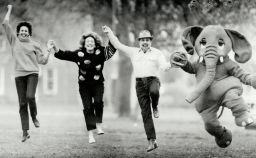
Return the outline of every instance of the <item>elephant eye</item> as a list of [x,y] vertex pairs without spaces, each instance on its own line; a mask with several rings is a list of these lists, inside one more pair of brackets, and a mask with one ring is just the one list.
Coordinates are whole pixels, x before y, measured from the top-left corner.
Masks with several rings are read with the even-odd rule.
[[225,43],[224,42],[222,39],[219,39],[218,44],[220,47],[223,47]]
[[201,47],[205,46],[206,44],[207,43],[205,38],[201,39],[200,43]]

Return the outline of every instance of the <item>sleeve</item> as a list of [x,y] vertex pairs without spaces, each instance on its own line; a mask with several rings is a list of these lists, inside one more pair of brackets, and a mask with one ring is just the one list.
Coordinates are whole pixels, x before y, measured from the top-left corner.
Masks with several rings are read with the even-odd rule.
[[77,62],[78,60],[78,50],[74,51],[70,51],[68,50],[64,51],[60,49],[59,50],[58,52],[54,54],[55,57],[61,60],[65,60],[73,62]]
[[44,65],[48,63],[48,59],[43,52],[43,51],[39,43],[36,43],[35,46],[35,51],[37,59],[37,61],[39,64],[43,64]]
[[196,74],[197,70],[196,69],[196,62],[192,63],[188,61],[187,61],[186,65],[182,67],[181,68],[186,72],[192,74]]
[[123,52],[128,56],[132,58],[133,56],[133,55],[137,49],[136,48],[127,46],[120,42],[118,38],[112,33],[114,32],[112,32],[108,34],[109,39],[111,43],[116,49],[122,53]]
[[108,47],[107,45],[104,49],[104,53],[105,61],[109,60],[116,52],[116,48],[110,43],[112,42],[109,42]]
[[228,66],[228,73],[233,76],[237,78],[243,83],[246,85],[249,85],[254,87],[255,89],[256,87],[256,74],[250,74],[244,71],[237,63],[233,62],[229,62],[227,66]]
[[13,30],[11,26],[7,20],[4,20],[2,24],[6,33],[7,38],[11,46],[13,46],[16,40],[16,36],[14,31]]

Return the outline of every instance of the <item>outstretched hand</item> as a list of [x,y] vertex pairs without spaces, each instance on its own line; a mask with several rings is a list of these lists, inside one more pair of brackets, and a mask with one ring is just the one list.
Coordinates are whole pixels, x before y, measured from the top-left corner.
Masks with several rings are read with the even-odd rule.
[[172,66],[177,67],[182,67],[186,65],[188,60],[188,59],[185,53],[183,52],[175,52],[171,55],[170,60],[170,62]]
[[102,31],[107,34],[111,32],[113,31],[110,29],[111,28],[105,25],[103,26],[102,27]]
[[12,10],[12,5],[8,5],[7,7],[9,12],[10,11]]
[[58,49],[57,47],[54,40],[49,40],[47,43],[47,50],[52,53],[55,53],[59,51],[59,47]]

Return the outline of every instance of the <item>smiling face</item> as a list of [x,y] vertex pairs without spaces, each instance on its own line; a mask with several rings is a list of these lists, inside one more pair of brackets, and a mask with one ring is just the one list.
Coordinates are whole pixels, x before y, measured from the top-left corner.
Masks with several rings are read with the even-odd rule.
[[209,51],[213,52],[211,50],[217,54],[214,55],[226,57],[225,56],[231,51],[232,47],[232,43],[229,37],[224,29],[220,26],[212,26],[212,25],[205,27],[205,28],[200,34],[197,38],[195,42],[195,49],[199,56],[205,56]]
[[18,33],[18,37],[21,39],[28,39],[30,37],[28,27],[24,26],[21,26],[19,32]]
[[95,41],[93,37],[88,37],[85,39],[84,48],[85,46],[86,50],[90,51],[95,49],[94,48],[96,47]]
[[151,38],[143,38],[139,39],[139,45],[141,49],[145,52],[151,47],[152,42]]

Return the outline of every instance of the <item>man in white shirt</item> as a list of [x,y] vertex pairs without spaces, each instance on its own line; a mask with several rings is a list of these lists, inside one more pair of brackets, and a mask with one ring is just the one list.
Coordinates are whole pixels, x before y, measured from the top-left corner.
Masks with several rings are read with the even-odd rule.
[[159,90],[160,86],[159,75],[159,69],[168,70],[171,66],[165,59],[165,58],[161,51],[155,48],[151,47],[153,37],[148,30],[144,30],[140,32],[138,39],[140,47],[139,48],[135,47],[130,47],[125,45],[121,43],[108,26],[103,26],[102,28],[115,48],[126,54],[130,57],[134,70],[134,74],[136,78],[136,90],[137,96],[141,110],[144,126],[149,144],[149,146],[147,149],[148,152],[153,150],[157,148],[158,146],[156,142],[156,135],[153,121],[152,116],[151,108],[150,104],[152,104],[153,114],[155,118],[158,118],[159,116],[158,108],[157,108],[159,97]]

